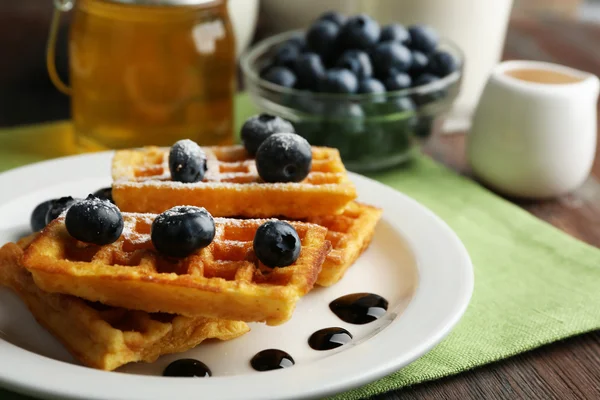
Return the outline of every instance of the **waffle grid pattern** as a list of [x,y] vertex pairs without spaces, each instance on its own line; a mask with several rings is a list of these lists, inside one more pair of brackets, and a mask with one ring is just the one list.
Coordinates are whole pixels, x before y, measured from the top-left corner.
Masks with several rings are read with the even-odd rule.
[[327,256],[316,284],[322,286],[330,286],[339,281],[367,247],[370,245],[377,223],[381,217],[381,209],[358,202],[351,202],[342,214],[332,216],[309,218],[307,222],[318,224],[328,229],[327,240],[331,243],[332,249]]
[[193,318],[160,313],[148,313],[107,306],[99,303],[90,302],[71,296],[44,292],[36,286],[30,273],[21,266],[20,261],[24,248],[32,239],[28,238],[18,244],[8,243],[0,249],[0,283],[16,292],[28,307],[38,322],[62,342],[74,357],[86,366],[106,370],[112,370],[131,362],[154,362],[160,355],[185,351],[194,347],[206,339],[212,338],[227,340],[238,337],[249,331],[249,327],[243,322],[230,321],[199,317]]
[[154,250],[149,235],[154,215],[123,213],[125,224],[124,233],[118,241],[110,245],[99,246],[82,243],[71,237],[66,230],[63,216],[52,222],[32,244],[25,254],[24,265],[32,272],[37,284],[46,291],[64,293],[115,306],[152,312],[164,312],[189,316],[199,316],[248,321],[265,321],[270,324],[281,324],[291,317],[296,301],[313,287],[330,246],[326,238],[326,229],[318,225],[296,222],[292,223],[301,238],[302,249],[297,262],[288,267],[271,269],[258,262],[251,246],[256,230],[265,220],[240,220],[215,218],[216,234],[211,245],[182,260],[176,260],[161,256]]
[[[314,216],[340,213],[348,202],[356,197],[355,187],[350,181],[337,150],[313,146],[313,158],[312,169],[305,181],[298,183],[262,183],[257,173],[254,159],[249,158],[243,147],[237,146],[204,148],[207,158],[207,172],[203,181],[196,183],[171,182],[168,164],[168,148],[149,147],[139,150],[123,150],[115,152],[112,169],[113,183],[113,195],[117,204],[123,211],[159,213],[180,204],[203,206],[214,216],[262,218],[260,217],[284,216],[297,219]],[[277,202],[268,201],[273,196],[279,197]]]

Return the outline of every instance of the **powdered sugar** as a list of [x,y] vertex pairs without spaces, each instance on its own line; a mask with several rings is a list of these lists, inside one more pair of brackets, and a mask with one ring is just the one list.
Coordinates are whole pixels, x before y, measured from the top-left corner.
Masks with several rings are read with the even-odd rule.
[[193,214],[204,211],[204,212],[208,212],[204,208],[195,206],[176,206],[162,213],[166,217],[175,217]]
[[[141,248],[151,242],[151,227],[158,214],[146,213],[134,213],[124,212],[122,214],[124,221],[124,227],[122,233],[124,241]],[[277,218],[251,219],[244,219],[217,217],[213,218],[215,226],[215,240],[224,241],[237,241],[239,240],[225,239],[225,231],[228,229],[256,229],[267,221],[278,220]],[[297,229],[302,226],[306,226],[313,225],[303,222],[288,222]],[[186,213],[186,211],[182,212],[176,210],[164,212],[170,215],[181,215]],[[180,206],[183,207],[188,207],[192,208],[194,206]],[[60,217],[64,221],[64,215]]]
[[184,139],[177,142],[172,146],[170,151],[174,154],[180,156],[184,156],[188,155],[194,157],[205,157],[204,151],[201,148],[197,143],[189,139]]
[[[156,216],[155,214],[145,213],[123,213],[124,223],[124,227],[122,235],[125,240],[133,244],[142,244],[150,241],[150,234],[141,232],[139,230],[139,223],[150,227]],[[151,229],[147,229],[148,233]]]
[[118,208],[117,206],[107,200],[96,197],[97,196],[90,195],[84,200],[87,205],[88,205],[90,209],[95,210],[97,210],[101,208],[108,209]]
[[[173,180],[189,183],[199,181],[203,179],[207,168],[207,160],[204,151],[194,142],[188,139],[177,141],[170,149],[168,159],[169,170]],[[163,173],[165,171],[163,166]]]
[[199,188],[204,187],[218,189],[227,189],[237,191],[244,191],[248,188],[269,188],[277,191],[296,190],[296,189],[305,191],[316,190],[333,190],[339,187],[340,183],[333,183],[313,184],[308,182],[292,183],[268,183],[260,182],[258,179],[251,182],[229,182],[215,181],[188,183],[177,182],[166,180],[120,181],[114,184],[115,187],[133,187],[137,188],[146,187],[161,187],[177,190],[183,190],[193,188]]
[[307,148],[310,153],[310,144],[302,137],[294,133],[278,133],[273,135],[268,139],[275,138],[270,141],[274,141],[276,143],[278,150],[284,151],[288,151],[294,147],[299,144],[307,147]]
[[59,218],[64,218],[71,207],[76,204],[84,202],[86,206],[85,208],[85,212],[88,213],[94,212],[95,213],[99,210],[112,211],[116,209],[120,211],[116,205],[104,199],[101,199],[93,195],[89,195],[86,199],[75,199],[72,204],[71,204],[62,211]]
[[[168,148],[159,148],[158,152],[163,152],[163,157],[152,157],[153,161],[158,159],[161,164],[145,164],[129,165],[129,168],[133,168],[132,172],[118,169],[114,170],[114,188],[162,188],[176,190],[203,188],[212,189],[226,189],[240,192],[249,189],[268,189],[276,192],[280,191],[297,190],[307,191],[316,190],[335,190],[348,181],[344,168],[335,172],[338,167],[327,167],[329,163],[336,162],[335,158],[321,162],[326,166],[316,166],[313,162],[313,169],[305,180],[299,183],[263,183],[258,175],[254,159],[250,158],[242,146],[237,146],[203,147],[207,162],[207,171],[202,182],[187,183],[177,182],[171,180],[168,164]],[[295,139],[287,138],[283,141],[287,147]],[[154,174],[147,173],[153,171],[159,171]],[[322,154],[318,160],[323,159]]]

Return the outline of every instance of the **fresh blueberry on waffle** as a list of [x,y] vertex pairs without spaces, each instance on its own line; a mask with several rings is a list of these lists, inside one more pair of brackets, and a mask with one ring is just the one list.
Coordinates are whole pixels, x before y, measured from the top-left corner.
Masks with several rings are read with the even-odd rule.
[[257,230],[253,242],[253,248],[258,259],[265,265],[269,267],[285,267],[294,263],[298,258],[301,248],[301,241],[294,227],[284,221],[273,220],[263,223]]
[[206,156],[198,144],[188,139],[178,141],[171,147],[168,160],[170,173],[173,180],[179,182],[190,183],[202,181],[206,172]]
[[123,218],[119,209],[107,200],[103,200],[98,198],[93,195],[89,195],[86,199],[74,203],[68,210],[65,217],[65,225],[67,230],[71,236],[83,242],[99,245],[105,245],[115,242],[120,236],[124,228]]
[[290,133],[279,133],[271,136],[262,143],[257,152],[256,157],[256,166],[259,176],[266,182],[272,183],[281,182],[300,182],[304,180],[310,172],[312,164],[312,152],[310,144],[302,137],[296,134]]
[[203,208],[187,206],[176,206],[157,216],[152,224],[151,233],[151,239],[154,246],[159,253],[172,257],[181,258],[186,257],[210,244],[214,238],[215,234],[215,226],[213,217]]

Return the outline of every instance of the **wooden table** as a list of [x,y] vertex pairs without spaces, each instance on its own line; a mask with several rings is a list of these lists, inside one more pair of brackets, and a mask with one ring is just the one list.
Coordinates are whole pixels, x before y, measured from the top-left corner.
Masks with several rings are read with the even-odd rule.
[[[600,331],[557,343],[466,373],[375,397],[379,399],[480,399],[511,398],[541,399],[558,398],[563,399],[578,398],[593,399],[600,398]],[[53,89],[48,80],[43,62],[43,51],[46,34],[44,22],[34,28],[38,33],[36,43],[10,42],[10,35],[1,37],[20,48],[18,57],[4,59],[0,68],[0,105],[5,112],[0,111],[0,126],[68,118],[68,100]],[[522,58],[550,61],[568,65],[600,75],[600,56],[596,48],[600,38],[600,27],[566,20],[521,20],[512,21],[507,40],[505,58]],[[517,202],[520,206],[561,229],[593,245],[600,247],[600,186],[596,180],[600,175],[600,157],[597,156],[592,178],[574,194],[550,202]],[[464,156],[464,134],[434,138],[426,150],[430,155],[464,174],[469,175]],[[32,37],[33,27],[17,18],[18,24],[3,24],[0,30],[4,28],[15,37]],[[51,9],[50,1],[19,15],[40,15],[39,20],[46,21]],[[26,62],[15,66],[19,59]],[[7,21],[16,19],[5,15]]]
[[[600,330],[560,342],[455,376],[374,397],[374,399],[462,399],[600,399]],[[505,59],[533,59],[564,64],[600,75],[600,55],[598,45],[600,41],[600,26],[584,24],[575,21],[518,19],[511,22],[505,52]],[[591,178],[575,193],[553,201],[535,202],[513,200],[520,206],[564,231],[596,247],[600,247],[600,185],[597,180],[600,176],[600,140]],[[437,137],[429,144],[426,150],[431,156],[465,175],[470,175],[465,156],[465,135],[458,134]]]

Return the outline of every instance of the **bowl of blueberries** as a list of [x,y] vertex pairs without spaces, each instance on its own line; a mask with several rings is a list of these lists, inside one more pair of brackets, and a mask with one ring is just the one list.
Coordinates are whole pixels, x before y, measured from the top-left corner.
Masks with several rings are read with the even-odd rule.
[[306,31],[286,32],[263,40],[243,55],[241,62],[246,87],[251,98],[262,112],[289,120],[298,134],[304,137],[313,145],[337,148],[347,168],[359,172],[377,171],[406,162],[441,123],[459,91],[464,60],[461,50],[449,40],[441,38],[433,28],[425,25],[403,26],[399,24],[380,26],[377,21],[364,14],[348,17],[335,12],[327,12],[319,17]]

